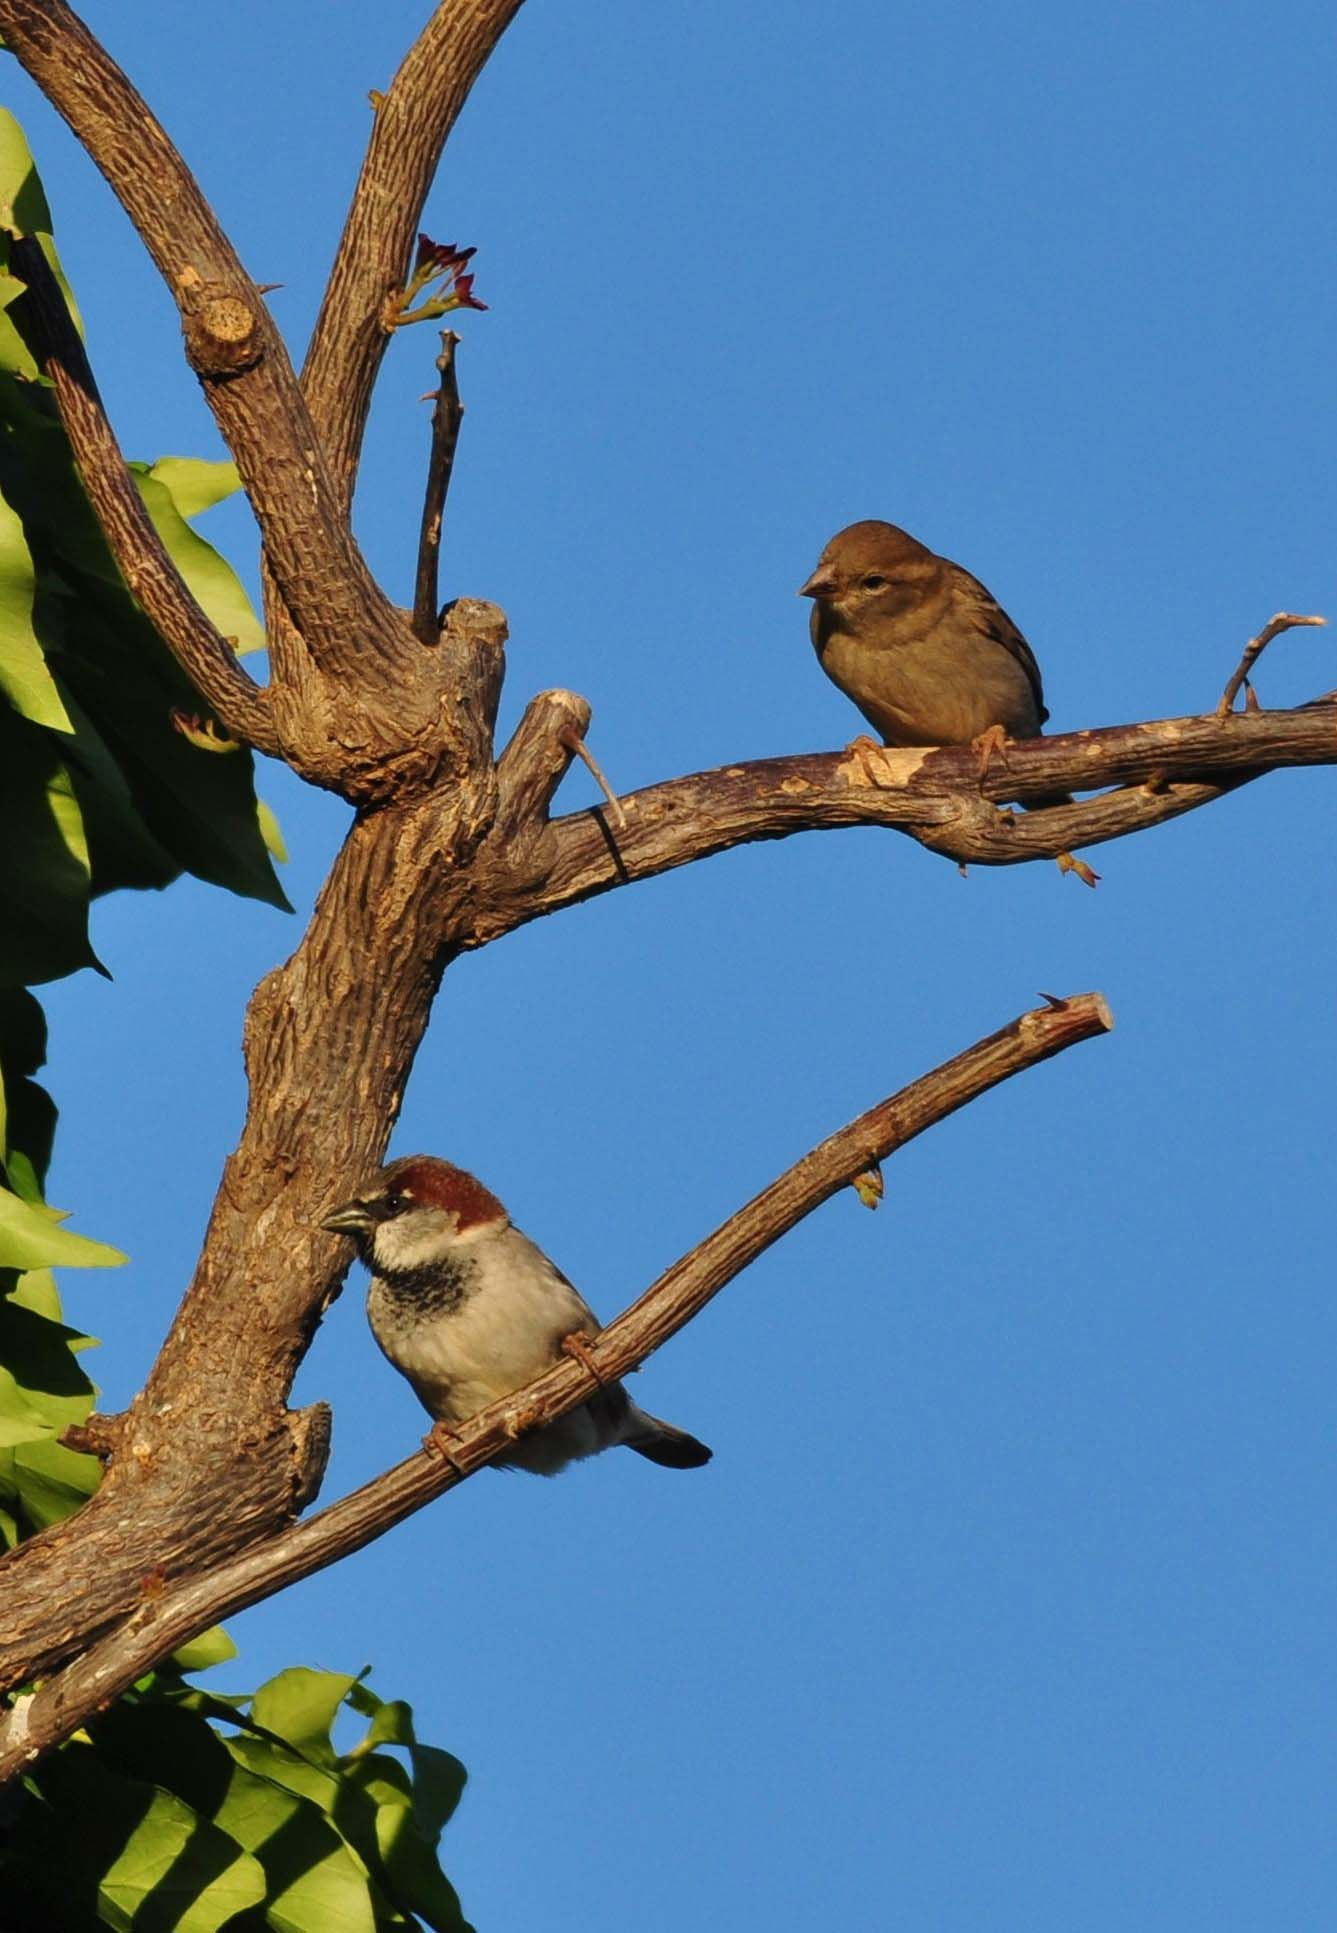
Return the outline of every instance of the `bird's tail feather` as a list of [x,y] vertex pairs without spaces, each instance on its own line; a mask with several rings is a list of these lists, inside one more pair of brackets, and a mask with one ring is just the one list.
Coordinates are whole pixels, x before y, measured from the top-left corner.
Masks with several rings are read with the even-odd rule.
[[652,1416],[633,1405],[623,1443],[661,1467],[680,1469],[700,1467],[712,1459],[712,1451],[691,1434]]

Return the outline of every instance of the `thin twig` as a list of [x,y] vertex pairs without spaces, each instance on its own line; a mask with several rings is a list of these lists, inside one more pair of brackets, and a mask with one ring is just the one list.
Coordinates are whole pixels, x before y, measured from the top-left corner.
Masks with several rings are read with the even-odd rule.
[[1327,618],[1321,615],[1301,615],[1283,612],[1275,614],[1257,635],[1249,641],[1235,670],[1227,684],[1217,708],[1217,717],[1224,717],[1230,714],[1241,687],[1247,686],[1250,671],[1267,646],[1275,637],[1292,628],[1327,625]]
[[436,644],[438,633],[439,591],[439,559],[444,509],[450,485],[459,432],[464,412],[458,391],[455,357],[460,338],[454,331],[441,332],[441,352],[435,363],[441,379],[434,399],[431,448],[425,488],[416,571],[413,622],[414,632],[424,644]]
[[233,649],[193,597],[164,546],[147,513],[106,414],[86,352],[58,284],[37,240],[27,235],[11,241],[10,267],[28,285],[27,312],[34,325],[34,349],[51,385],[55,403],[86,490],[123,578],[188,676],[232,734],[266,752],[278,752],[278,741],[267,695],[248,675]]
[[625,810],[582,736],[573,731],[568,739],[564,741],[569,749],[582,761],[602,792],[618,825],[624,828],[627,822]]
[[325,1510],[272,1536],[202,1577],[169,1581],[160,1595],[145,1600],[122,1625],[33,1692],[20,1698],[0,1727],[0,1783],[21,1772],[113,1700],[159,1659],[212,1624],[363,1547],[504,1451],[520,1432],[554,1420],[589,1398],[596,1388],[628,1373],[680,1329],[755,1258],[861,1173],[999,1083],[1113,1026],[1108,1007],[1100,994],[1083,994],[1026,1014],[888,1098],[814,1148],[661,1276],[632,1306],[589,1343],[589,1365],[568,1359],[452,1433],[452,1461],[424,1452],[414,1455]]

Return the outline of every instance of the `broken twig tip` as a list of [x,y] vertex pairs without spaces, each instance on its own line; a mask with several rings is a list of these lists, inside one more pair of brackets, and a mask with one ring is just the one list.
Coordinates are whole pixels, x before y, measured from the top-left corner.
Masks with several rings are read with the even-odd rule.
[[1274,638],[1293,628],[1326,626],[1328,620],[1323,615],[1280,612],[1274,615],[1257,635],[1249,641],[1234,672],[1229,680],[1216,709],[1216,715],[1221,718],[1230,715],[1241,688],[1246,689],[1246,707],[1252,711],[1260,708],[1249,681],[1249,674],[1258,658]]

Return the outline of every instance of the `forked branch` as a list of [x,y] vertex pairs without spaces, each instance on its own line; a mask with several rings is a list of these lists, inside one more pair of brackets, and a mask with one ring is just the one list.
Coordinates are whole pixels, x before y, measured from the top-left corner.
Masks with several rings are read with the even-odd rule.
[[1093,992],[1030,1011],[874,1107],[818,1145],[668,1270],[591,1344],[592,1368],[567,1360],[454,1432],[455,1468],[427,1450],[411,1457],[337,1503],[262,1542],[211,1572],[183,1583],[173,1581],[59,1674],[18,1699],[0,1728],[0,1784],[24,1769],[119,1695],[157,1661],[209,1626],[363,1547],[500,1454],[520,1432],[553,1421],[592,1395],[598,1383],[624,1376],[679,1330],[753,1260],[859,1174],[997,1084],[1113,1026],[1105,999]]

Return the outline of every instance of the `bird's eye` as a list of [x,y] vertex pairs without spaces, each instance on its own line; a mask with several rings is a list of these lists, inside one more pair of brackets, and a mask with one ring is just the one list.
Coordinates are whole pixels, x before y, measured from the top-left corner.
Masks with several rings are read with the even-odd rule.
[[885,587],[888,580],[882,575],[875,573],[864,576],[862,581],[863,587],[870,590],[877,590]]
[[395,1190],[383,1197],[383,1204],[385,1212],[392,1216],[401,1212],[407,1205],[407,1196]]

